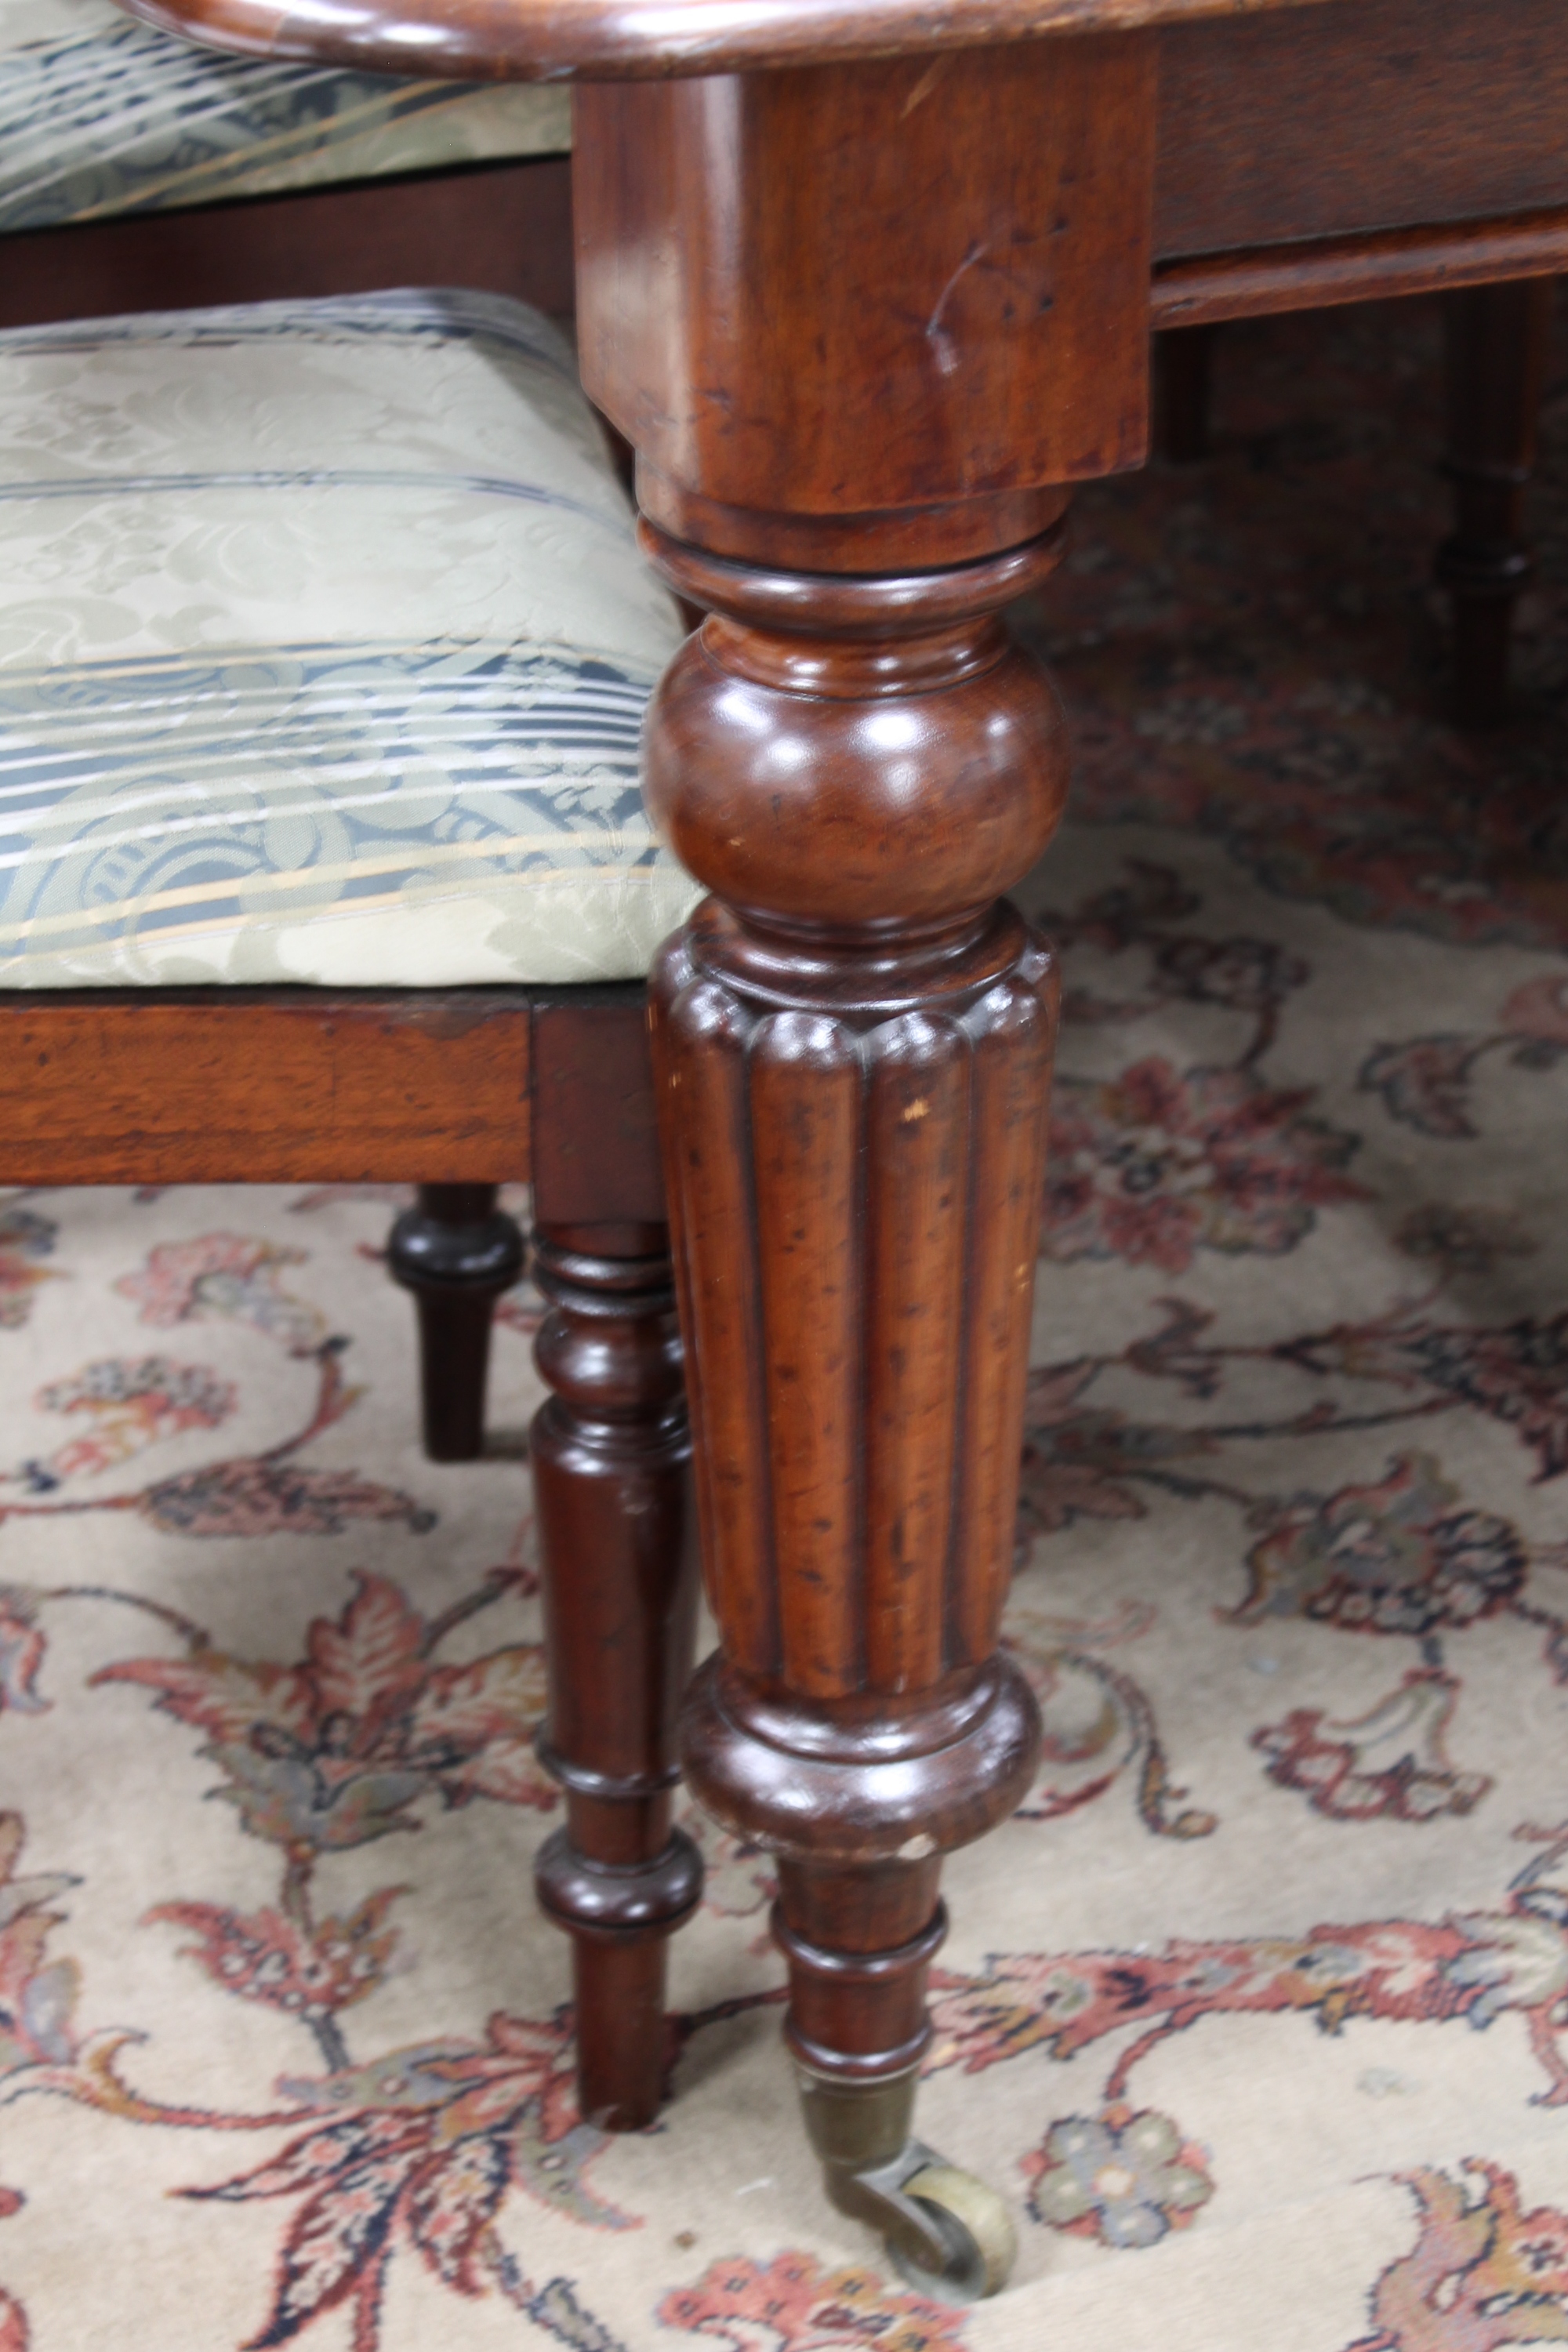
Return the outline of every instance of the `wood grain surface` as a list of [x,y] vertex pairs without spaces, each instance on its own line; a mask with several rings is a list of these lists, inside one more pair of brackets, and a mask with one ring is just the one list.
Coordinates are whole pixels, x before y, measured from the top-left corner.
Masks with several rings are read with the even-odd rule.
[[1159,36],[1160,91],[1154,247],[1158,257],[1521,213],[1568,202],[1568,23],[1561,0],[1342,0],[1342,5],[1172,26]]
[[344,992],[306,988],[16,992],[0,998],[0,1178],[8,1183],[279,1182],[384,1181],[499,1181],[527,1176],[531,1156],[531,1003],[526,990],[473,988],[437,992]]
[[542,1223],[561,1221],[580,1224],[664,1224],[665,1209],[647,1022],[646,989],[640,982],[537,992],[532,1029],[532,1177],[535,1219]]
[[637,448],[642,467],[712,502],[820,517],[994,498],[1141,463],[1146,439],[1146,296],[1153,127],[1151,43],[1140,37],[1032,44],[950,58],[582,91],[575,148],[579,332],[585,388]]

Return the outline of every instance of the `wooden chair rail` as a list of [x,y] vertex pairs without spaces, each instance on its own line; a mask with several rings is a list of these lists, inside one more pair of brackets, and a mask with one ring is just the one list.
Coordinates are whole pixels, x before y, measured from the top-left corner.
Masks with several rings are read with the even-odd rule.
[[18,992],[0,1001],[0,1180],[12,1183],[431,1181],[479,1184],[534,1177],[544,1196],[540,1214],[589,1223],[658,1221],[662,1212],[641,986],[566,991],[475,988],[410,992],[236,988]]
[[1254,316],[1568,272],[1568,205],[1507,218],[1324,239],[1299,244],[1210,255],[1156,265],[1151,293],[1151,325],[1159,331]]

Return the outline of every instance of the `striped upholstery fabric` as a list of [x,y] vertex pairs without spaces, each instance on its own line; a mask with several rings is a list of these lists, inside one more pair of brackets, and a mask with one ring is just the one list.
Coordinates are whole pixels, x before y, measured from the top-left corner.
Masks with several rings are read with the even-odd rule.
[[0,234],[499,158],[564,152],[571,144],[570,96],[563,88],[401,81],[378,76],[221,56],[136,23],[108,0],[0,0]]
[[636,552],[631,517],[564,342],[539,314],[495,296],[419,292],[135,317],[0,333],[0,986],[296,981],[355,985],[634,978],[693,902],[695,887],[649,835],[636,779],[640,714],[681,630],[678,613]]

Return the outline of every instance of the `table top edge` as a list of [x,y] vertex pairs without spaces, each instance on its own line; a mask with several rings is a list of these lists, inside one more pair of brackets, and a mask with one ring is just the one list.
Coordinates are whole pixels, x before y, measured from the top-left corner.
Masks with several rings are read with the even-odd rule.
[[685,78],[1001,45],[1037,37],[1132,31],[1310,6],[1353,5],[1352,0],[120,0],[130,13],[160,28],[223,50],[431,79],[605,80]]

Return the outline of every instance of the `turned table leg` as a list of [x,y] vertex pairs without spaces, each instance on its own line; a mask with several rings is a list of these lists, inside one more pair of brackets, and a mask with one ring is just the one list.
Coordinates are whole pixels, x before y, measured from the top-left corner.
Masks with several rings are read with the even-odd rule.
[[1049,684],[1005,638],[994,610],[1056,562],[1060,529],[1000,558],[901,578],[791,576],[707,558],[645,523],[644,541],[671,585],[714,614],[666,674],[645,737],[645,790],[651,811],[689,866],[718,891],[665,952],[653,982],[655,1065],[687,1333],[707,1575],[723,1651],[700,1673],[684,1717],[683,1755],[693,1793],[719,1820],[781,1857],[776,1932],[791,1969],[786,2037],[799,2069],[807,2122],[836,2202],[882,2227],[910,2274],[962,2294],[994,2288],[1011,2263],[1011,2226],[998,2199],[931,2154],[911,2132],[915,2077],[929,2038],[925,1972],[943,1934],[939,1858],[1003,1819],[1028,1784],[1038,1730],[1032,1696],[996,1643],[1010,1569],[1056,997],[1050,956],[995,891],[1028,868],[1055,825],[1067,780],[1064,730]]
[[520,1278],[523,1261],[522,1237],[515,1221],[497,1207],[499,1187],[488,1184],[421,1184],[416,1206],[398,1217],[390,1238],[387,1261],[394,1277],[415,1296],[419,1330],[423,1433],[426,1452],[436,1462],[472,1461],[482,1453],[491,1325],[497,1300]]
[[1000,2199],[924,2148],[912,2120],[930,1962],[944,1934],[940,1860],[1005,1818],[1028,1785],[1039,1729],[1032,1696],[997,1643],[1011,1565],[1057,992],[1050,954],[1004,898],[1046,848],[1066,796],[1067,731],[1047,678],[1008,638],[999,615],[1060,561],[1068,483],[1141,461],[1146,446],[1156,56],[1150,42],[1061,39],[946,56],[579,90],[574,152],[580,348],[586,388],[637,447],[642,544],[674,593],[709,615],[665,672],[644,725],[643,797],[659,834],[710,895],[651,975],[654,1069],[687,1368],[705,1581],[721,1639],[684,1706],[680,1752],[694,1795],[721,1822],[779,1857],[776,1932],[790,1970],[786,2035],[831,2196],[885,2231],[896,2258],[931,2290],[962,2297],[995,2287],[1009,2264],[1011,2228]]
[[633,2129],[651,2122],[659,2104],[666,2062],[664,2018],[667,1938],[692,1912],[700,1893],[701,1862],[689,1838],[671,1826],[676,1712],[691,1669],[696,1612],[696,1564],[681,1354],[665,1229],[543,1224],[536,1231],[533,1274],[550,1306],[536,1342],[536,1360],[552,1392],[532,1422],[531,1449],[542,1567],[549,1703],[540,1755],[566,1790],[567,1823],[542,1846],[535,1872],[542,1906],[573,1937],[580,2107],[584,2119],[606,2129]]
[[1436,575],[1453,601],[1453,699],[1461,724],[1483,726],[1500,721],[1506,707],[1511,625],[1518,598],[1533,573],[1533,556],[1525,530],[1524,507],[1534,458],[1549,332],[1552,284],[1550,279],[1525,279],[1467,289],[1444,297],[1447,372],[1447,442],[1445,469],[1453,483],[1455,530],[1439,552]]

